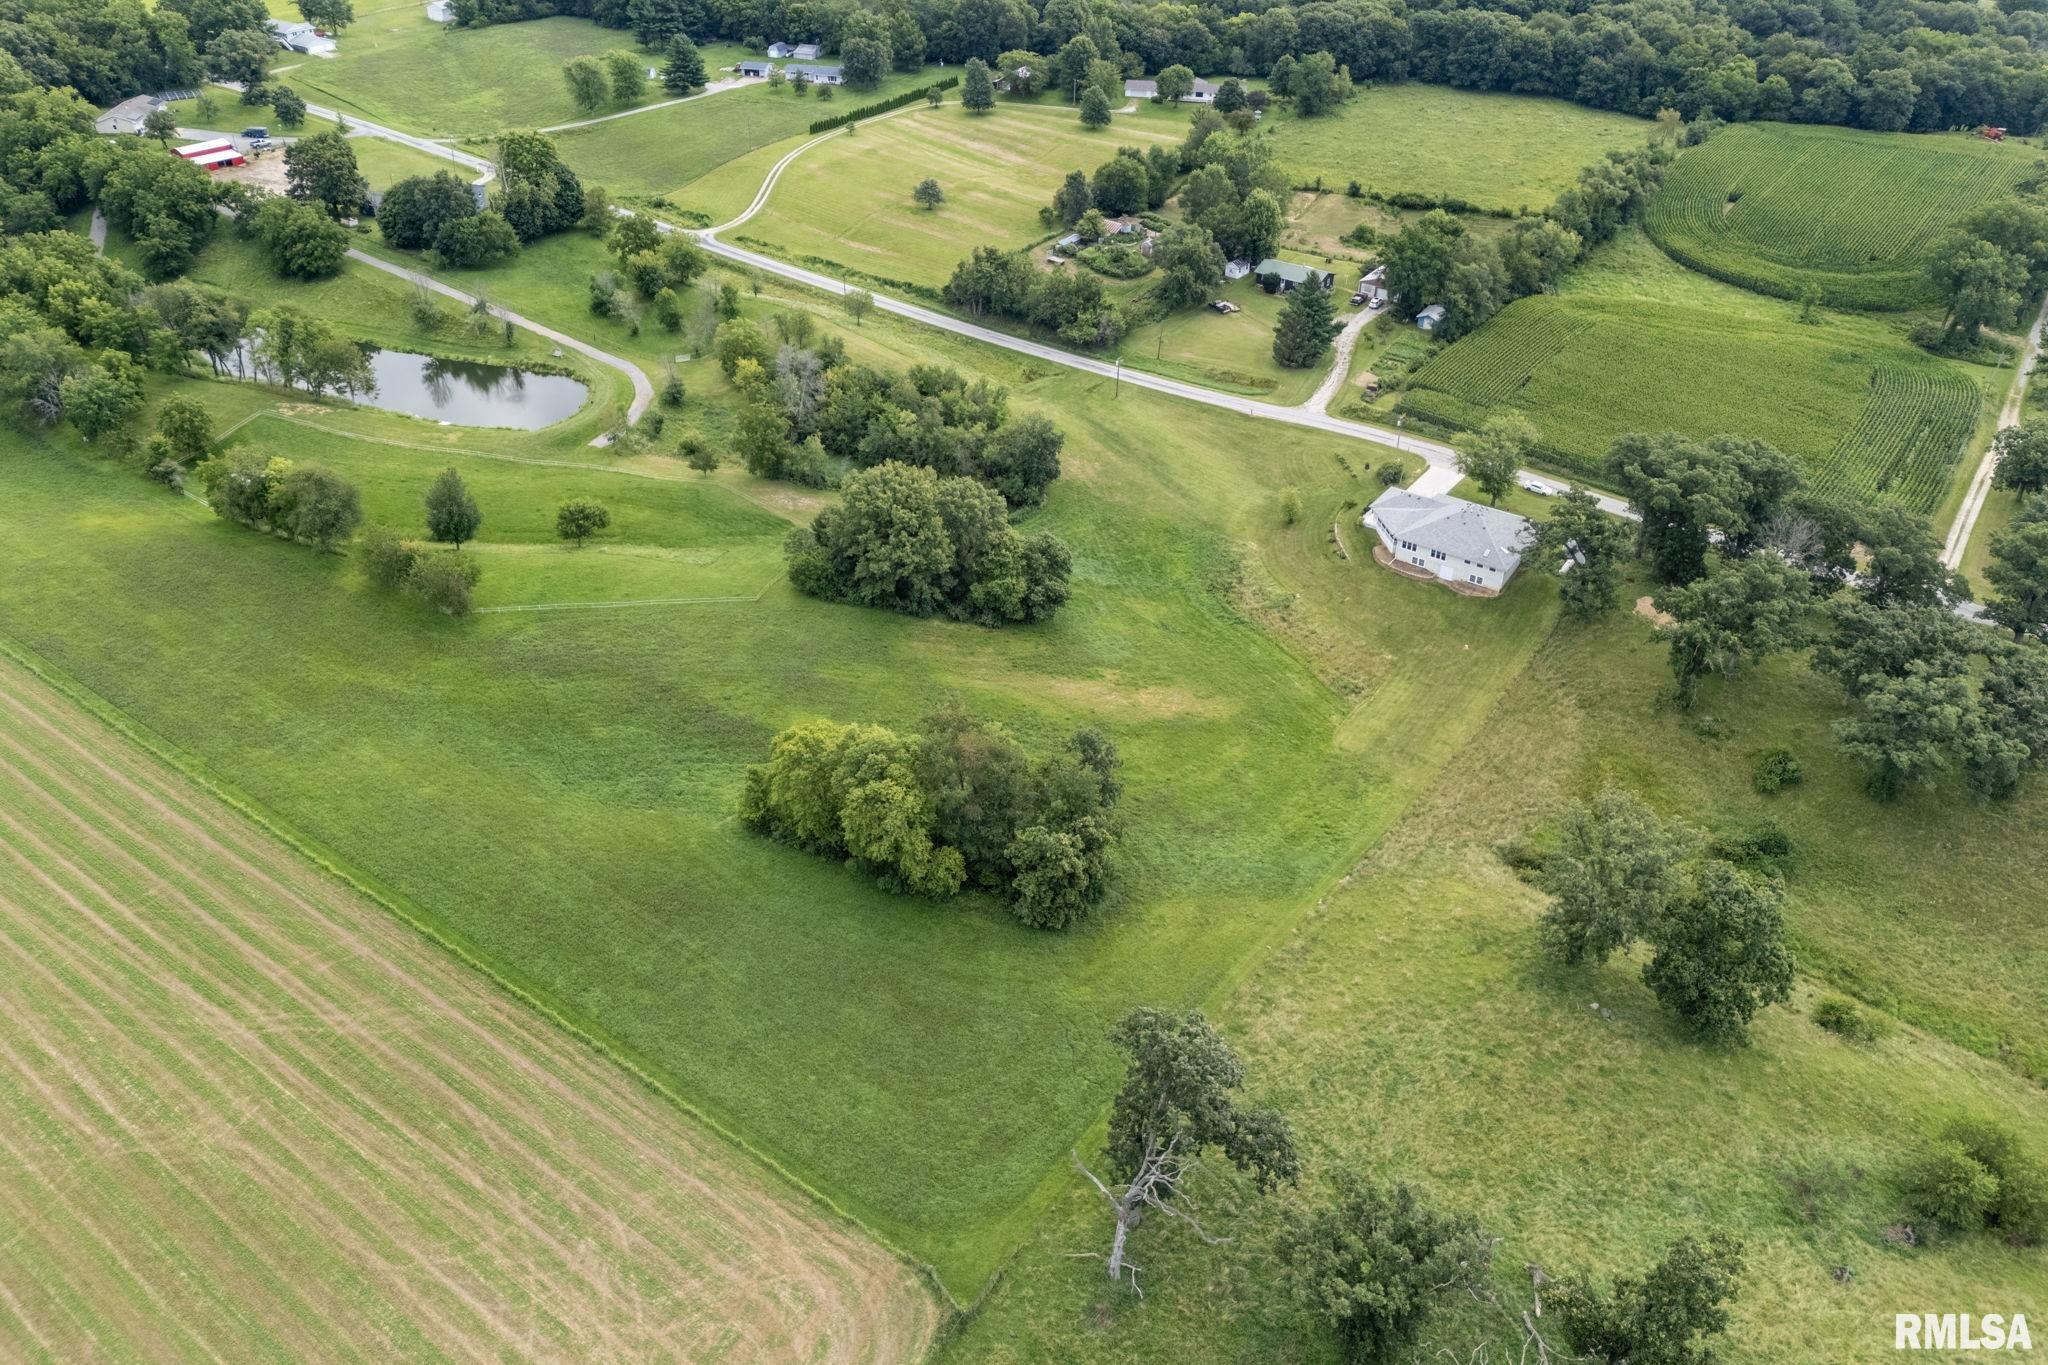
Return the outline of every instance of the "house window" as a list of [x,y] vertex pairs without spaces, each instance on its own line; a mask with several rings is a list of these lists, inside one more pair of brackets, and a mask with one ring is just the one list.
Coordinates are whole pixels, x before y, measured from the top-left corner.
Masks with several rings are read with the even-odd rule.
[[1482,576],[1478,575],[1468,575],[1468,581],[1473,584],[1478,585],[1484,585],[1484,580]]
[[1419,548],[1414,542],[1404,540],[1400,542],[1402,549],[1409,551],[1414,551]]
[[1447,554],[1439,550],[1431,550],[1429,553],[1432,558],[1440,560],[1447,560]]
[[1420,555],[1411,557],[1411,561],[1414,565],[1427,568],[1427,563]]

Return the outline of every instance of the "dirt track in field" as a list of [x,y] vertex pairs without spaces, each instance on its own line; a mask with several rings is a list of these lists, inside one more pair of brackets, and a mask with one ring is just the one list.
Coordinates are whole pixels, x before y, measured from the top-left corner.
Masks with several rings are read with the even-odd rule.
[[0,657],[0,1358],[903,1361],[921,1356],[937,1325],[937,1306],[910,1270],[577,1041],[16,666]]

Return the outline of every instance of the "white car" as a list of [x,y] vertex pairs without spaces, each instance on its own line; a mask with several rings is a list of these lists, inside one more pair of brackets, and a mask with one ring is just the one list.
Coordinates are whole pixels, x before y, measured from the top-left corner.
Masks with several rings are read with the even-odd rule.
[[1556,491],[1553,487],[1534,477],[1521,479],[1520,485],[1524,490],[1535,495],[1545,497],[1554,496]]

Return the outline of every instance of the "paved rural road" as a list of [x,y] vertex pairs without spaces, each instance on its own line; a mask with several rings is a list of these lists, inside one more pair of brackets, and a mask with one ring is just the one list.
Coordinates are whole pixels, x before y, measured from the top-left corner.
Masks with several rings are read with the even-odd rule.
[[[1315,400],[1299,406],[1277,404],[1231,394],[1082,355],[976,324],[938,311],[881,294],[873,295],[878,310],[1041,360],[1192,401],[1253,416],[1358,439],[1418,455],[1434,468],[1456,470],[1457,453],[1450,445],[1328,415]],[[844,133],[844,128],[822,134],[794,148],[774,164],[748,208],[728,222],[689,234],[714,255],[835,295],[850,292],[852,287],[834,278],[722,241],[717,234],[743,225],[765,206],[784,170],[798,157],[821,142]],[[1633,512],[1623,500],[1596,493],[1601,508],[1614,515],[1633,518]],[[1348,351],[1337,364],[1337,385],[1348,365]],[[653,220],[662,231],[685,231],[658,219]],[[893,117],[917,107],[910,106],[880,117]],[[1530,471],[1518,471],[1519,477],[1545,477]]]
[[538,131],[545,133],[553,133],[573,130],[673,107],[747,85],[766,83],[760,78],[736,78],[710,82],[699,94],[671,99],[613,113],[546,127]]
[[[634,395],[627,412],[627,420],[636,423],[654,401],[654,389],[646,374],[631,362],[499,306],[487,305],[489,314],[525,329],[625,374],[631,383]],[[418,272],[354,248],[347,252],[349,258],[470,306],[475,304],[477,298]],[[591,441],[592,446],[608,444],[607,437],[601,436]]]
[[[1989,493],[1997,462],[1996,449],[1988,447],[1973,478],[1946,539],[1941,560],[1951,570],[1959,569],[1970,539]],[[2024,404],[2028,379],[2038,362],[2043,341],[2044,325],[2048,325],[2048,297],[2044,297],[2041,309],[2036,316],[2022,352],[2014,380],[1998,418],[1998,430],[2018,425]]]

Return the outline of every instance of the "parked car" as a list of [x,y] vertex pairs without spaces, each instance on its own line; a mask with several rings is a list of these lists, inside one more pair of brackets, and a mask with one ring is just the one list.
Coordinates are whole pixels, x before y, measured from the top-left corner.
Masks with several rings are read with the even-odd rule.
[[254,152],[266,151],[275,145],[272,140],[267,137],[254,137],[248,141],[248,150]]
[[1353,294],[1350,301],[1352,307],[1357,307],[1366,303],[1367,299],[1367,295],[1365,291],[1361,289]]
[[1210,305],[1211,309],[1221,314],[1230,315],[1241,311],[1240,306],[1226,300],[1215,300]]
[[1520,485],[1524,490],[1535,495],[1545,497],[1554,496],[1556,491],[1553,487],[1538,479],[1531,477],[1520,480]]
[[246,127],[241,133],[242,137],[250,139],[267,140],[268,136],[267,126]]

